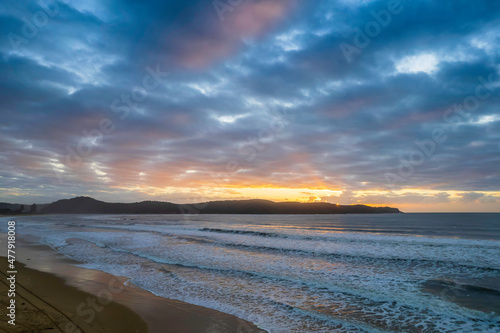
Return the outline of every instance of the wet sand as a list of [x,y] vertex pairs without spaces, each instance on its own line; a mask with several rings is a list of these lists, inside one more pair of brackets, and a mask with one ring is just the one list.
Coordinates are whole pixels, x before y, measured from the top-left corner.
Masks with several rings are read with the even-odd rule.
[[[6,332],[147,332],[147,323],[131,310],[126,307],[115,302],[107,303],[104,307],[98,302],[88,304],[88,300],[97,300],[95,296],[81,291],[66,284],[63,279],[54,275],[27,268],[22,263],[17,263],[15,307],[16,309],[15,326],[8,323],[7,307],[11,299],[8,295],[8,287],[5,275],[1,273],[0,296],[2,322],[0,322],[0,331]],[[2,256],[0,263],[1,267],[7,267],[7,259]]]
[[[126,282],[127,278],[114,276],[100,271],[80,268],[75,266],[78,262],[68,259],[46,246],[32,244],[28,242],[22,242],[17,245],[17,267],[16,325],[14,329],[7,323],[6,308],[8,300],[6,283],[0,284],[0,292],[1,312],[0,331],[17,332],[164,332],[194,333],[201,332],[218,332],[258,333],[265,332],[250,323],[231,315],[214,310],[178,301],[162,298]],[[6,258],[2,257],[0,262],[1,272],[5,274],[7,265]],[[6,277],[1,275],[2,282],[6,282]]]

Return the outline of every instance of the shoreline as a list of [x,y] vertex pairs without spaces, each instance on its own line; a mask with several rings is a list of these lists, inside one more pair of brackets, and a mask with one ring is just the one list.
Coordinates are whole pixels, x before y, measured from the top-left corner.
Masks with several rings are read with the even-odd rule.
[[[111,301],[102,306],[94,295],[79,290],[65,283],[64,279],[55,275],[32,269],[17,261],[16,268],[15,298],[8,297],[8,287],[4,282],[4,272],[1,272],[2,283],[0,285],[0,297],[2,321],[0,323],[0,330],[7,332],[61,332],[74,333],[79,332],[83,333],[90,332],[142,332],[148,329],[146,322],[126,306]],[[8,310],[6,306],[11,299],[15,299],[15,325],[9,324]],[[3,267],[7,267],[7,257],[0,257],[0,263]]]
[[[16,323],[21,323],[27,318],[34,318],[40,322],[31,325],[40,325],[33,331],[54,332],[80,332],[77,328],[66,330],[57,329],[47,330],[42,327],[55,323],[48,320],[47,314],[65,325],[73,321],[85,332],[173,332],[262,333],[266,332],[253,324],[235,316],[211,309],[175,300],[160,297],[129,282],[127,277],[114,276],[105,272],[74,266],[80,262],[65,257],[46,245],[35,244],[26,240],[18,239],[16,266],[18,270],[16,278],[19,283],[27,288],[29,292],[19,287],[19,295],[32,293],[41,296],[37,299],[32,297],[43,311],[36,311],[16,301],[17,312]],[[2,308],[6,310],[7,290],[5,283],[0,285]],[[2,274],[6,266],[6,257],[1,257]],[[6,323],[11,328],[6,319],[1,321],[0,330]],[[58,311],[52,306],[45,304],[40,298],[55,306]],[[3,312],[2,317],[8,318]]]

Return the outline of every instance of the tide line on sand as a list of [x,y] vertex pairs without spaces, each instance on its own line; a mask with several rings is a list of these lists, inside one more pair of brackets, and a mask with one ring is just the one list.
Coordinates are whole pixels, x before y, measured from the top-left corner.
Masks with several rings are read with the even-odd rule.
[[9,288],[3,268],[7,267],[7,258],[0,257],[1,276],[0,291],[0,317],[0,332],[21,332],[32,331],[76,333],[103,332],[117,333],[138,332],[237,332],[260,333],[265,332],[254,325],[234,316],[210,309],[174,300],[162,298],[126,282],[127,278],[114,276],[100,271],[75,267],[76,262],[63,257],[47,246],[24,242],[18,244],[22,250],[18,251],[16,266],[16,326],[10,325],[7,320],[7,305],[11,298],[8,294]]

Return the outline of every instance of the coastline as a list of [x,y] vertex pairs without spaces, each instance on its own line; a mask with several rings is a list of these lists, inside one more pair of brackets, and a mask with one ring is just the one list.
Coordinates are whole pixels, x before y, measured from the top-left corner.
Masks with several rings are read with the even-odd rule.
[[[55,275],[28,268],[24,264],[17,262],[16,266],[17,274],[16,273],[15,304],[16,308],[14,325],[7,323],[11,318],[7,317],[7,305],[10,299],[7,294],[8,287],[4,282],[6,277],[2,275],[2,282],[0,292],[1,313],[0,331],[7,332],[130,332],[142,332],[147,330],[147,323],[129,308],[115,302],[110,302],[103,306],[96,302],[94,308],[87,305],[87,299],[96,299],[93,295],[81,291],[74,287],[67,285],[63,279]],[[0,263],[3,267],[7,267],[6,257],[0,257]]]
[[[18,239],[16,266],[18,272],[15,278],[19,284],[17,289],[19,293],[16,297],[16,325],[19,329],[23,323],[33,331],[54,332],[79,332],[77,325],[84,332],[193,332],[225,332],[266,333],[253,324],[232,315],[211,309],[175,300],[159,297],[130,283],[127,278],[116,276],[100,271],[74,266],[80,262],[66,258],[48,246],[35,244],[25,240]],[[2,306],[2,316],[6,319],[7,285],[0,284],[0,299]],[[1,320],[0,331],[5,327],[10,330],[12,325],[7,324],[7,320]],[[0,267],[7,267],[5,257],[1,257]],[[21,296],[37,306],[40,310],[22,300]],[[60,328],[67,324],[69,329]],[[27,330],[21,330],[11,332],[23,332]]]

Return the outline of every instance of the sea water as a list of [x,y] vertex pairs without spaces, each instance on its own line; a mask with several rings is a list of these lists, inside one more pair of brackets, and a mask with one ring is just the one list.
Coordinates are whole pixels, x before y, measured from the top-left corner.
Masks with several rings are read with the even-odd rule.
[[291,215],[69,215],[25,216],[16,218],[17,234],[36,238],[40,243],[47,244],[66,256],[83,262],[80,266],[130,278],[131,282],[160,296],[216,309],[256,323],[259,327],[274,332],[500,332],[500,214],[441,214]]

